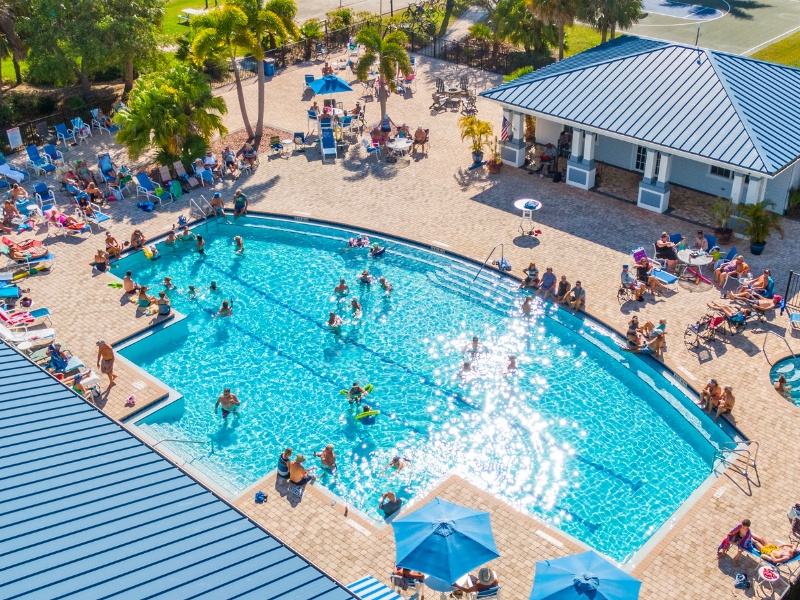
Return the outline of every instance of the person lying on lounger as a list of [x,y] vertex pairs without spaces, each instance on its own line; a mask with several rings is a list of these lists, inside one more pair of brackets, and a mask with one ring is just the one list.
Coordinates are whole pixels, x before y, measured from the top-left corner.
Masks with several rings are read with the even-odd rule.
[[55,209],[51,209],[49,219],[51,222],[66,228],[80,230],[86,228],[86,223],[78,221],[73,217],[67,216]]
[[771,544],[761,544],[754,538],[753,545],[760,554],[765,558],[771,562],[777,564],[785,563],[800,555],[800,551],[797,543],[793,544],[775,542]]
[[707,304],[709,308],[723,312],[732,322],[741,322],[752,314],[752,309],[742,309],[738,307],[731,307],[720,305],[714,302],[711,302]]

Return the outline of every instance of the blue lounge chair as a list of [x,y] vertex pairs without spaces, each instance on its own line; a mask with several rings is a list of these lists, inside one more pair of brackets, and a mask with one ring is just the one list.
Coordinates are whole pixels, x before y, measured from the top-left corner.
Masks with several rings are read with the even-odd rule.
[[704,234],[705,239],[706,238],[708,245],[708,250],[710,251],[713,247],[717,245],[718,238],[714,236],[708,234]]
[[[100,208],[94,204],[90,202],[96,216],[97,217],[90,217],[86,214],[86,221],[91,225],[95,225],[100,230],[100,224],[110,220],[110,216],[107,215],[101,212]],[[88,195],[84,193],[78,194],[75,198],[75,202],[79,209],[80,208],[79,199],[84,196],[88,199]]]
[[37,176],[44,172],[45,174],[55,172],[56,167],[48,162],[47,160],[40,155],[38,148],[34,145],[26,147],[26,150],[29,164],[35,169]]
[[391,590],[373,577],[367,576],[347,586],[350,591],[354,593],[362,600],[404,600],[401,596]]
[[61,152],[56,149],[54,145],[50,144],[43,147],[42,151],[49,162],[54,165],[59,161],[64,162],[63,155]]
[[304,85],[302,93],[305,94],[306,90],[311,89],[312,89],[312,93],[313,95],[313,90],[310,86],[310,82],[311,83],[315,80],[314,75],[308,74],[307,73],[304,77]]
[[168,203],[174,201],[174,197],[165,189],[160,197],[156,195],[154,186],[146,173],[141,173],[133,176],[137,183],[137,197],[144,194],[149,200],[157,199],[160,205],[164,205],[164,199],[169,198]]
[[71,139],[74,142],[76,142],[74,131],[67,128],[65,124],[57,124],[55,128],[57,136],[57,142],[63,140],[65,147],[67,146],[67,140]]
[[[5,256],[6,256],[7,260],[3,270],[8,270],[9,266],[16,268],[25,267],[23,268],[30,269],[44,263],[50,263],[51,270],[55,263],[55,256],[51,252],[44,256],[36,258],[28,257],[24,259],[18,260],[11,258],[8,247],[3,244],[0,248],[0,253]],[[8,286],[0,289],[0,297],[17,297],[17,295],[10,296],[6,296],[1,292],[15,286]],[[14,292],[6,292],[10,293]]]
[[335,160],[337,157],[337,150],[332,128],[323,128],[321,134],[320,142],[323,162],[325,164],[327,156],[332,156],[332,160],[335,164]]
[[0,152],[0,174],[5,180],[12,179],[16,182],[23,183],[26,179],[30,179],[30,174],[15,165],[8,163],[4,155]]
[[91,123],[92,127],[96,127],[102,131],[106,131],[111,136],[117,132],[120,128],[113,124],[109,127],[103,123],[99,118],[98,120],[99,109],[91,109],[92,119]]
[[56,207],[56,200],[52,189],[45,183],[38,183],[34,185],[35,200],[43,214],[45,211]]
[[317,114],[314,110],[308,110],[308,133],[317,128],[319,124],[319,120]]

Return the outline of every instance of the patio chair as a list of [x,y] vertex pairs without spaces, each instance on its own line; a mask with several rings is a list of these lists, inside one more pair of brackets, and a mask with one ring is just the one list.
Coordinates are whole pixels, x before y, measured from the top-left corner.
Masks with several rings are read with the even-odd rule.
[[174,201],[174,199],[170,192],[162,188],[162,193],[160,196],[156,194],[155,188],[146,173],[141,173],[134,176],[137,183],[137,199],[140,195],[144,195],[151,200],[154,198],[158,199],[160,205],[165,204],[164,199],[168,198],[169,199],[167,203]]
[[200,182],[201,186],[205,187],[214,185],[215,179],[213,172],[209,169],[205,168],[205,166],[201,166],[201,170],[199,172],[197,166],[197,162],[193,162],[192,166],[195,178]]
[[45,145],[42,150],[44,154],[45,159],[54,165],[59,161],[60,161],[64,164],[63,154],[56,149],[54,145],[50,144],[51,145]]
[[343,134],[346,133],[349,135],[353,135],[354,131],[353,130],[353,119],[351,115],[348,115],[341,118],[339,122],[339,125],[341,129]]
[[[10,268],[24,268],[29,270],[39,266],[48,266],[52,269],[55,263],[55,255],[52,253],[37,257],[27,256],[23,259],[15,259],[10,256],[10,248],[13,246],[5,245],[0,246],[0,253],[6,257],[6,263],[3,268],[4,271]],[[16,295],[10,296],[1,290],[0,296],[5,297],[17,297]],[[4,286],[3,289],[4,290],[12,286]]]
[[187,173],[183,164],[181,161],[176,161],[173,165],[174,173],[175,171],[176,176],[187,181],[192,189],[200,186],[200,182],[193,176],[191,176]]
[[726,320],[725,316],[708,314],[693,324],[688,325],[684,333],[684,343],[687,349],[691,350],[698,347],[702,344],[711,342],[716,340],[716,335],[717,329],[724,326]]
[[[110,216],[102,213],[100,207],[90,201],[90,204],[95,213],[96,217],[91,217],[87,215],[84,215],[85,220],[90,224],[90,226],[94,225],[99,232],[100,228],[100,224],[110,220]],[[84,193],[77,196],[75,200],[76,205],[80,211],[80,208],[79,200],[81,196],[87,195]]]
[[6,180],[11,179],[18,183],[21,183],[30,179],[30,173],[21,169],[14,165],[7,163],[2,154],[0,154],[0,175]]
[[92,119],[91,125],[103,131],[106,131],[111,136],[117,132],[120,128],[113,124],[109,127],[99,120],[98,117],[99,109],[91,109]]
[[469,115],[474,115],[478,112],[475,97],[470,95],[465,98],[461,98],[461,110],[462,114]]
[[50,133],[49,127],[46,120],[41,120],[36,122],[35,127],[36,131],[36,135],[38,139],[37,143],[43,144],[46,142],[52,143],[55,139],[55,143],[57,143],[57,138],[54,138]]
[[53,208],[57,208],[55,196],[52,189],[45,183],[38,183],[34,185],[34,195],[37,204],[42,213]]
[[444,111],[448,110],[446,104],[448,98],[445,96],[437,92],[432,94],[432,98],[433,102],[429,109],[436,112]]
[[52,325],[50,318],[51,312],[46,308],[42,308],[31,311],[26,311],[10,313],[0,306],[0,320],[1,324],[10,329],[23,329],[27,330],[29,326],[37,324],[36,321],[40,320],[46,320],[51,327]]
[[273,149],[273,154],[283,155],[283,146],[281,140],[279,136],[271,136],[269,140],[269,146]]
[[461,90],[469,96],[474,96],[477,92],[476,88],[470,87],[469,82],[469,78],[466,74],[460,78],[460,86]]
[[733,260],[736,256],[738,252],[736,247],[733,247],[724,258],[719,259],[714,263],[713,268],[714,272],[718,268],[724,263]]
[[325,163],[328,156],[332,156],[332,162],[336,163],[335,160],[338,156],[336,141],[334,137],[332,128],[323,128],[320,140],[320,147],[322,155],[322,162]]
[[43,339],[51,338],[55,337],[56,332],[53,328],[35,330],[24,332],[13,332],[4,326],[0,325],[0,338],[9,342],[18,343]]
[[75,117],[71,122],[73,126],[73,131],[78,139],[83,139],[85,142],[87,137],[93,137],[90,126],[89,126],[83,121],[81,117]]
[[305,151],[306,141],[305,134],[301,132],[295,132],[293,138],[294,143],[298,153],[304,153]]
[[306,90],[311,90],[313,96],[314,94],[313,90],[310,86],[310,82],[311,84],[315,79],[314,75],[310,74],[306,74],[304,77],[304,84],[302,93],[304,97]]
[[65,124],[59,124],[55,126],[57,141],[64,141],[65,148],[67,145],[67,140],[71,139],[74,142],[76,142],[74,131],[67,128]]
[[25,148],[28,158],[28,162],[33,168],[38,176],[43,172],[46,174],[55,172],[56,167],[48,162],[46,159],[41,156],[38,149],[34,144]]
[[379,162],[380,158],[380,145],[375,145],[373,146],[371,142],[364,138],[362,140],[362,144],[365,149],[367,153],[367,161],[371,153],[376,156],[376,162]]
[[308,133],[312,133],[312,129],[318,133],[319,119],[317,113],[313,110],[308,110]]
[[[793,580],[800,572],[800,555],[799,555],[784,563],[776,563],[766,558],[751,545],[744,550],[753,558],[758,561],[758,565],[756,569],[756,574],[763,567],[768,567],[777,572],[782,576],[781,580],[788,587],[784,592],[789,589]],[[772,596],[782,598],[783,594],[775,594],[773,589]],[[779,546],[785,542],[779,541],[775,541]]]
[[329,51],[325,47],[323,43],[317,43],[315,50],[315,59],[321,59],[326,60],[329,55]]
[[443,80],[440,78],[435,79],[436,92],[441,95],[446,95],[447,92],[446,92]]

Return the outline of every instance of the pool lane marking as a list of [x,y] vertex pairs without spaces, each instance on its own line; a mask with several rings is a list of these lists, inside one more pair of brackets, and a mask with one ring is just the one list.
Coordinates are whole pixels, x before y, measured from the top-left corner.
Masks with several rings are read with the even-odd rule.
[[[480,407],[461,394],[440,386],[425,375],[416,372],[410,368],[375,350],[350,338],[340,335],[339,339],[355,346],[377,357],[386,363],[395,366],[419,379],[421,383],[437,390],[441,390],[450,397],[473,409],[479,409]],[[304,320],[316,326],[326,333],[330,332],[329,328],[298,310],[282,302],[268,293],[258,289],[248,282],[234,277],[230,272],[206,262],[206,266],[236,280],[241,284],[267,300],[295,314]],[[284,352],[263,340],[263,344],[274,350],[280,355],[301,366],[324,381],[328,382],[335,387],[340,384],[316,373],[312,368],[294,359]],[[252,337],[260,341],[262,340],[257,335],[247,332]],[[234,325],[240,332],[244,330]]]

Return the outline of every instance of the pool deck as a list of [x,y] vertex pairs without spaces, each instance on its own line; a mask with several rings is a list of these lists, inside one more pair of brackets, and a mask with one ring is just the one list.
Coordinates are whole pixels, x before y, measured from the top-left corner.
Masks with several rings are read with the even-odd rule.
[[[745,557],[736,569],[729,557],[718,562],[714,550],[727,532],[744,518],[752,519],[754,532],[772,539],[786,539],[790,530],[785,513],[796,501],[796,482],[800,473],[800,447],[791,441],[800,426],[800,408],[786,402],[772,390],[762,349],[765,328],[757,326],[734,338],[716,342],[698,352],[687,351],[682,342],[684,328],[704,315],[708,301],[719,301],[719,293],[707,286],[681,283],[678,293],[620,307],[616,299],[619,273],[632,248],[649,245],[664,230],[692,235],[697,226],[679,219],[642,210],[627,202],[578,189],[506,167],[500,175],[466,171],[470,161],[467,143],[460,140],[453,111],[432,116],[427,109],[436,76],[449,81],[468,73],[482,90],[501,81],[500,77],[428,59],[420,59],[417,93],[411,98],[391,97],[388,110],[395,122],[430,127],[432,143],[429,157],[416,156],[409,165],[365,162],[359,147],[331,164],[322,165],[316,147],[286,159],[261,156],[261,166],[251,175],[215,187],[228,201],[240,186],[256,210],[295,217],[328,220],[445,247],[449,251],[482,261],[496,243],[503,242],[515,276],[531,261],[582,282],[587,291],[589,314],[621,332],[632,314],[648,320],[668,319],[668,346],[664,362],[698,390],[710,376],[734,387],[736,425],[751,439],[760,441],[757,483],[731,473],[721,477],[632,571],[643,582],[641,599],[731,598],[735,571],[754,573],[755,562]],[[387,583],[394,553],[390,527],[380,530],[352,515],[353,526],[324,493],[310,488],[300,502],[281,496],[270,479],[261,487],[269,496],[266,505],[255,505],[251,493],[238,499],[235,505],[345,584],[369,574]],[[97,340],[117,341],[151,324],[109,285],[110,277],[93,272],[89,264],[102,241],[102,234],[85,241],[75,237],[47,239],[46,245],[59,259],[53,272],[24,280],[39,307],[49,307],[59,339],[88,364],[95,362]],[[490,511],[501,558],[494,561],[506,598],[528,598],[536,561],[581,551],[577,545],[459,478],[451,477],[430,495]],[[266,121],[290,131],[305,131],[308,102],[299,100],[304,73],[320,74],[317,66],[288,69],[267,83]],[[150,238],[168,231],[180,214],[189,215],[186,198],[146,214],[131,199],[111,205],[111,231],[122,241],[138,227]],[[734,240],[756,273],[771,267],[779,294],[784,289],[789,269],[800,268],[800,223],[785,220],[786,240],[771,237],[763,256],[750,256],[745,240]],[[112,418],[125,418],[124,399],[135,393],[137,410],[163,396],[166,391],[150,380],[139,390],[140,373],[118,364],[119,383],[100,403]],[[535,214],[542,235],[535,239],[518,235],[519,215],[512,202],[525,196],[540,199],[545,206]],[[99,149],[120,148],[96,133],[90,145],[70,149],[67,159],[93,158]],[[231,130],[240,125],[235,90],[223,90],[230,111],[225,120]],[[478,100],[479,116],[500,128],[500,107]],[[767,327],[781,335],[788,333],[788,317],[771,316]],[[774,337],[766,344],[771,360],[787,353]],[[255,85],[244,86],[251,117],[256,103]],[[368,122],[378,120],[377,102],[367,103]],[[341,97],[348,107],[357,100],[357,92]],[[800,338],[788,335],[792,348],[800,353]],[[57,194],[60,206],[72,203],[64,194]]]

